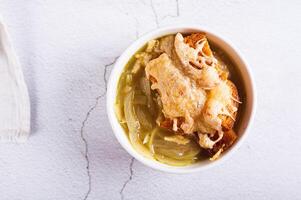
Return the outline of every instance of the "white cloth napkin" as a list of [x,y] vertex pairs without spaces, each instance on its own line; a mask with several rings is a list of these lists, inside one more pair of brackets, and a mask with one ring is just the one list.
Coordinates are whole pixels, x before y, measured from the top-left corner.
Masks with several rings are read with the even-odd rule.
[[28,93],[26,84],[25,84],[21,67],[10,42],[8,34],[5,26],[0,16],[0,142],[24,142],[28,138],[30,131],[30,106]]

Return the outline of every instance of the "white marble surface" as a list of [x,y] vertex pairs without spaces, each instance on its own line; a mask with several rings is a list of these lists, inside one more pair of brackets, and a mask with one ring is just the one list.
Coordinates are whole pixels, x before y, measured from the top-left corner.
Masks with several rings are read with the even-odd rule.
[[[79,0],[0,0],[0,11],[8,27],[22,64],[30,92],[32,108],[32,135],[25,145],[0,144],[0,200],[16,200],[115,199],[196,199],[301,199],[301,125],[300,121],[301,111],[300,101],[301,73],[300,63],[301,51],[301,1],[250,1],[242,0],[218,1],[204,0],[200,1],[164,0],[142,1]],[[201,173],[182,175],[167,174],[149,169],[133,159],[123,150],[114,137],[106,116],[105,103],[106,82],[114,61],[126,47],[140,35],[155,28],[178,23],[198,23],[218,32],[231,41],[243,52],[254,73],[257,85],[258,97],[258,108],[254,125],[246,142],[232,158],[222,165]]]

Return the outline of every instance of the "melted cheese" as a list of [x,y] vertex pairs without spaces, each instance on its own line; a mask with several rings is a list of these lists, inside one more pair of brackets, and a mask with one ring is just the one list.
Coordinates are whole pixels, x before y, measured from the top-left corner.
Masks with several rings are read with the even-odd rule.
[[213,55],[207,55],[203,50],[205,44],[209,44],[206,38],[201,39],[201,40],[196,43],[196,48],[193,48],[184,42],[184,39],[181,33],[177,33],[175,39],[174,46],[175,44],[175,49],[180,59],[184,66],[191,66],[192,64],[200,68],[211,66],[215,66],[217,63],[217,59],[215,59]]
[[217,85],[220,81],[221,81],[217,70],[213,67],[204,67],[201,71],[200,77],[198,78],[197,83],[205,89],[210,89]]
[[[220,80],[218,72],[216,66],[217,61],[213,55],[207,56],[203,51],[204,46],[207,42],[206,38],[198,42],[195,49],[186,44],[182,35],[178,33],[175,38],[174,44],[175,50],[180,60],[183,65],[184,71],[200,86],[206,89],[209,89],[213,87],[218,84]],[[211,63],[210,65],[207,63]],[[196,67],[193,66],[198,66]]]
[[158,58],[153,60],[148,63],[145,69],[148,78],[152,77],[156,80],[153,82],[151,88],[154,90],[158,90],[159,94],[160,94],[163,107],[163,112],[166,117],[172,119],[179,117],[184,117],[185,119],[183,127],[181,127],[185,132],[190,133],[193,131],[194,120],[192,119],[201,114],[206,98],[206,92],[202,89],[197,87],[192,83],[188,77],[184,76],[181,72],[172,62],[172,61],[167,54],[163,53]]
[[232,93],[231,89],[227,83],[226,81],[221,81],[220,84],[213,88],[209,93],[208,98],[204,107],[203,111],[203,117],[205,124],[209,125],[212,128],[217,131],[219,136],[217,140],[214,141],[210,139],[206,132],[204,133],[199,134],[199,144],[204,148],[213,148],[214,144],[215,144],[222,139],[223,135],[222,126],[222,121],[219,115],[229,115],[231,118],[231,115],[229,111],[229,105],[231,105],[232,97]]
[[210,90],[204,111],[204,119],[206,122],[208,124],[216,130],[221,130],[221,127],[222,121],[218,116],[222,114],[229,113],[228,110],[227,105],[230,105],[232,100],[232,95],[231,88],[227,85],[226,81],[221,81],[220,84],[215,87],[211,90]]
[[201,67],[200,64],[199,62],[198,64],[198,56],[199,52],[198,49],[194,49],[184,42],[184,38],[183,38],[182,34],[178,33],[175,38],[175,43],[174,41],[175,49],[181,61],[184,65],[184,66],[188,66],[192,64],[189,63],[192,63],[196,65],[197,66]]
[[199,138],[199,142],[200,146],[206,149],[209,148],[209,149],[213,148],[213,147],[216,142],[216,141],[211,140],[207,134],[200,133],[198,134]]
[[[178,118],[185,119],[181,121],[180,127],[187,135],[198,131],[199,139],[199,144],[204,148],[212,148],[223,136],[221,115],[232,116],[230,115],[238,109],[232,105],[233,98],[232,95],[232,90],[225,80],[220,79],[216,66],[217,61],[213,55],[206,55],[202,50],[204,45],[207,40],[202,40],[198,42],[195,49],[185,43],[182,35],[178,33],[175,38],[171,37],[167,38],[164,43],[160,44],[165,53],[163,53],[157,58],[152,60],[147,64],[145,69],[147,78],[152,81],[151,89],[157,90],[161,98],[163,109],[162,111],[165,117],[173,121],[172,130],[177,131],[179,122]],[[172,41],[174,39],[174,49],[182,65],[178,65],[174,59],[171,47]],[[210,139],[209,135],[211,136],[217,132],[219,137],[214,141]],[[200,66],[200,69],[191,65]]]

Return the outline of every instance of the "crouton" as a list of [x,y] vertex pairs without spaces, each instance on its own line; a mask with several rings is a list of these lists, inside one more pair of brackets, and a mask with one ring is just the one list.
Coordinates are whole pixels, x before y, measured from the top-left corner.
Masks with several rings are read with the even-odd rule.
[[222,153],[223,152],[229,148],[234,143],[237,138],[237,134],[235,133],[233,129],[230,130],[226,131],[225,131],[222,139],[214,145],[212,149],[205,149],[209,156],[211,157],[215,155],[216,153],[222,149]]
[[206,33],[194,33],[185,37],[184,38],[184,42],[188,44],[189,44],[190,47],[195,48],[196,48],[196,44],[201,40],[206,40],[206,42],[203,48],[203,52],[208,56],[212,56],[213,54],[211,50],[205,34]]
[[[237,115],[237,111],[233,113],[231,113],[232,117],[226,115],[222,115],[218,116],[222,119],[222,126],[225,131],[232,129],[234,125],[235,120]],[[236,108],[238,108],[239,104],[239,97],[237,89],[233,82],[232,82],[228,80],[227,83],[227,85],[231,88],[232,92],[232,96],[233,98],[231,102],[231,105],[228,105]]]

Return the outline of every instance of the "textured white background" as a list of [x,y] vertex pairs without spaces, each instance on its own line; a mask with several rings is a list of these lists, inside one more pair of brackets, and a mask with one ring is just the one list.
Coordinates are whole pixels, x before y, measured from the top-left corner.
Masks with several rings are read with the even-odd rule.
[[[182,199],[301,199],[301,125],[300,121],[301,73],[301,1],[250,1],[242,0],[220,1],[146,0],[142,1],[52,0],[0,0],[0,11],[7,25],[23,67],[30,93],[32,109],[32,134],[28,142],[23,145],[0,144],[0,200],[38,200],[127,199]],[[257,83],[258,107],[254,125],[246,142],[234,156],[225,163],[206,172],[184,175],[167,174],[149,169],[133,159],[122,149],[113,135],[106,115],[105,104],[106,82],[114,61],[130,43],[143,33],[155,28],[178,23],[196,23],[210,28],[234,43],[243,53],[251,66]]]

